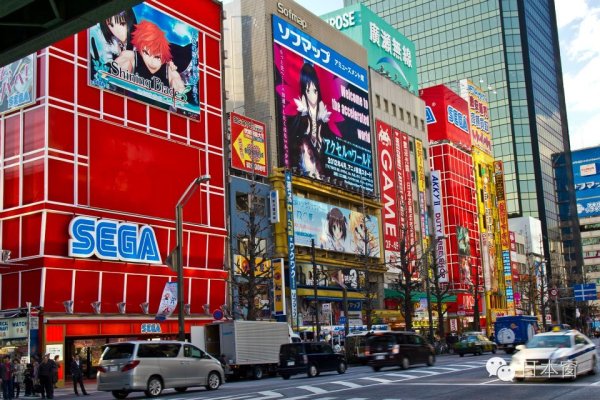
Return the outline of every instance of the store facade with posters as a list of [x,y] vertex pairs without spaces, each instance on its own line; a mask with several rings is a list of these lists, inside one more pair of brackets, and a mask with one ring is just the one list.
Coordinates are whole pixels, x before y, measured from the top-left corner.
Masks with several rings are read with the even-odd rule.
[[[228,32],[242,32],[244,19],[250,19],[267,31],[254,30],[241,37],[236,47],[226,48],[230,58],[231,69],[226,71],[226,86],[229,91],[228,107],[243,109],[245,116],[262,122],[266,125],[269,180],[272,190],[277,192],[275,208],[279,210],[279,219],[273,223],[274,243],[273,259],[283,260],[285,280],[285,318],[295,329],[315,323],[314,314],[318,312],[320,324],[340,325],[345,320],[357,325],[364,323],[366,289],[382,292],[383,278],[380,244],[380,204],[377,199],[369,105],[369,82],[366,53],[363,48],[293,1],[263,1],[252,2],[237,1],[225,5]],[[348,304],[348,315],[343,315],[344,287]],[[234,83],[250,80],[253,85],[244,85],[243,91]],[[373,296],[372,302],[382,303],[382,296]],[[315,285],[319,305],[314,303]],[[370,282],[361,286],[360,281]]]
[[[175,247],[175,207],[191,182],[204,175],[211,176],[196,186],[183,212],[183,286],[186,333],[193,324],[203,324],[213,320],[211,312],[226,303],[226,250],[223,108],[221,82],[221,3],[206,0],[190,7],[171,0],[145,2],[33,54],[33,69],[11,66],[11,74],[0,74],[11,82],[17,71],[35,71],[26,85],[14,85],[10,108],[3,108],[0,118],[3,148],[1,154],[0,248],[11,251],[11,259],[0,268],[0,313],[21,318],[29,302],[35,310],[29,329],[31,356],[37,358],[47,352],[60,357],[61,379],[70,373],[67,360],[76,353],[84,359],[84,373],[92,377],[104,343],[133,339],[176,338],[178,331],[176,286],[177,276],[167,265],[167,257]],[[14,338],[7,339],[19,341],[15,354],[24,355],[23,336]],[[143,47],[151,57],[135,52]]]

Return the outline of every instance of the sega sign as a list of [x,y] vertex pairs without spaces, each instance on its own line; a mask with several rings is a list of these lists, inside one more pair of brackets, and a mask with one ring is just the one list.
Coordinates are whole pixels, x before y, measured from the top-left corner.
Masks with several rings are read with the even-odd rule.
[[149,225],[141,225],[105,219],[99,219],[83,216],[73,218],[69,226],[69,235],[68,252],[70,257],[87,258],[95,255],[99,259],[106,260],[158,264],[162,264],[155,233]]

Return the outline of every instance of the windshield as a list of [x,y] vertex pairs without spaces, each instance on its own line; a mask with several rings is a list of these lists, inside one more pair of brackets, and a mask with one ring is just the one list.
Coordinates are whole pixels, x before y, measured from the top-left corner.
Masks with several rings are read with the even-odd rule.
[[121,343],[119,344],[112,344],[105,347],[102,357],[103,360],[124,359],[128,359],[132,356],[134,349],[134,343]]
[[541,335],[539,336],[534,336],[526,345],[527,348],[567,348],[571,347],[571,342],[570,337],[566,335],[556,336],[549,336]]

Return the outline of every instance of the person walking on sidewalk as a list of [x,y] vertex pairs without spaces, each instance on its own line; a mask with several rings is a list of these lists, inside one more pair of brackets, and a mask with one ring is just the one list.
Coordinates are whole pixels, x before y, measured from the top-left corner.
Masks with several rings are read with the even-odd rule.
[[23,367],[18,358],[13,359],[13,374],[14,390],[15,394],[14,398],[19,398],[21,390],[21,386],[23,385],[24,379],[24,371]]
[[78,355],[74,355],[70,366],[73,384],[74,393],[79,396],[77,385],[79,384],[81,391],[83,395],[88,395],[88,394],[84,386],[83,379],[83,371],[81,367],[80,359]]
[[42,399],[53,399],[54,395],[53,378],[54,368],[54,361],[50,359],[50,355],[48,352],[44,357],[38,368],[38,375],[40,382]]
[[13,367],[10,361],[10,356],[5,356],[3,361],[0,365],[0,381],[2,388],[3,395],[3,399],[8,400],[13,399]]

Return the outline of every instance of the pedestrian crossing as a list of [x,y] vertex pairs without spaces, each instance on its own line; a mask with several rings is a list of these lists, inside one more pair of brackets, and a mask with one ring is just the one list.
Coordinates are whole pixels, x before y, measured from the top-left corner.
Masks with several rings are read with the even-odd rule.
[[[268,400],[277,399],[296,400],[307,399],[330,400],[367,400],[371,398],[359,397],[346,397],[345,391],[380,384],[392,384],[404,381],[408,381],[440,375],[449,374],[477,368],[485,367],[487,361],[468,361],[460,364],[450,364],[439,366],[411,368],[407,370],[397,370],[381,371],[373,375],[358,377],[353,377],[352,381],[348,380],[340,380],[321,382],[309,385],[302,385],[244,394],[224,396],[210,396],[211,400]],[[398,398],[377,398],[377,400],[401,400]],[[197,400],[204,399],[204,397],[198,397]]]

